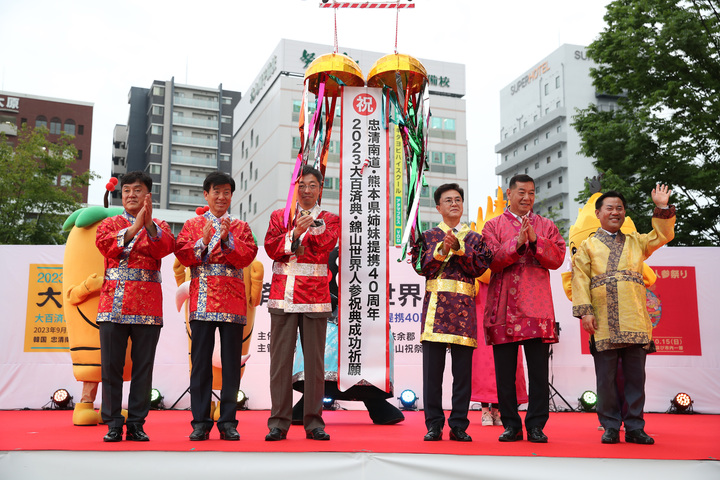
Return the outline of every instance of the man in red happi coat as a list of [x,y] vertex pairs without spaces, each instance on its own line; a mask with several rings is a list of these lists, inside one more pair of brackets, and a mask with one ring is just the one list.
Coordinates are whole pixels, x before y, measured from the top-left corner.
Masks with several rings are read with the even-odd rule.
[[204,195],[209,207],[208,211],[187,221],[178,236],[175,254],[179,261],[191,270],[189,317],[192,338],[191,351],[192,364],[190,385],[193,432],[188,436],[191,441],[207,441],[214,422],[210,415],[212,384],[212,358],[216,328],[220,335],[222,371],[222,387],[220,399],[220,414],[217,424],[221,439],[235,441],[240,439],[237,429],[236,411],[238,390],[240,386],[243,327],[246,323],[246,295],[242,269],[250,264],[256,256],[257,246],[249,225],[245,222],[231,217],[228,213],[236,183],[229,174],[214,171],[206,177],[203,185]]
[[[96,246],[104,257],[105,273],[98,309],[97,322],[99,327],[101,351],[102,404],[101,413],[103,421],[110,428],[103,440],[107,442],[122,441],[123,423],[127,424],[126,440],[149,441],[142,427],[149,411],[153,367],[156,348],[163,322],[161,279],[161,259],[174,251],[175,241],[167,222],[152,218],[152,178],[143,172],[135,171],[123,175],[121,182],[123,213],[103,220],[96,231]],[[132,340],[131,357],[133,363],[128,402],[127,422],[121,413],[122,405],[123,372],[128,339]]]
[[292,371],[296,338],[299,328],[305,361],[304,406],[303,422],[307,439],[330,440],[330,435],[325,432],[322,416],[322,400],[324,392],[324,356],[327,321],[332,312],[328,272],[328,257],[337,242],[339,233],[339,216],[321,209],[317,202],[323,182],[321,173],[316,169],[306,166],[302,170],[298,186],[299,199],[294,228],[290,229],[285,225],[283,208],[272,213],[264,244],[268,256],[274,260],[272,281],[268,304],[268,308],[271,315],[270,382],[272,410],[268,423],[269,432],[266,437],[267,442],[285,439],[292,420]]
[[550,284],[549,270],[559,268],[564,260],[566,245],[556,225],[552,221],[534,213],[535,183],[530,176],[521,174],[511,178],[507,194],[509,205],[503,214],[488,221],[483,228],[483,236],[495,255],[491,267],[492,274],[489,285],[484,321],[486,342],[493,347],[499,408],[505,432],[498,439],[504,443],[523,439],[522,421],[518,413],[515,379],[516,375],[518,346],[522,345],[526,356],[529,382],[529,400],[525,423],[529,442],[546,443],[548,439],[543,430],[549,416],[549,388],[548,377],[549,345],[558,341]]

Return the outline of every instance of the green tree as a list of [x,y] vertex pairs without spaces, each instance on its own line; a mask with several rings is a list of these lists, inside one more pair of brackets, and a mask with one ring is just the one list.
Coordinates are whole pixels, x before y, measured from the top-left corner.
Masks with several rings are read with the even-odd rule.
[[[720,6],[716,0],[617,0],[608,5],[605,19],[607,26],[586,52],[600,65],[591,72],[597,92],[618,97],[618,109],[607,111],[595,105],[580,111],[573,121],[582,141],[581,153],[596,159],[595,167],[606,174],[602,190],[617,189],[627,197],[629,212],[641,232],[649,231],[652,206],[650,192],[657,182],[666,183],[674,189],[671,200],[677,207],[676,245],[720,245],[720,55]],[[588,199],[588,189],[577,198],[583,202]]]
[[[48,130],[43,127],[32,129],[24,125],[19,129],[17,146],[13,148],[8,142],[4,134],[0,134],[0,214],[0,244],[61,244],[65,242],[66,236],[62,230],[63,223],[68,215],[80,207],[81,194],[77,188],[89,185],[90,179],[97,177],[90,171],[77,175],[70,166],[77,158],[77,150],[70,142],[74,137],[64,134],[54,143],[48,140]],[[70,181],[62,187],[58,186],[58,180],[61,175],[69,175]]]

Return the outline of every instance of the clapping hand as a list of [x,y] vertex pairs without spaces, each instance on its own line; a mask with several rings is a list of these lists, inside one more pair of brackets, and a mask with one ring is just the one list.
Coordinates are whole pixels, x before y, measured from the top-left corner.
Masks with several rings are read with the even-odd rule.
[[452,250],[458,250],[460,247],[459,242],[452,230],[448,230],[445,235],[443,242],[443,254],[446,255]]
[[537,236],[529,220],[528,216],[522,217],[522,221],[517,244],[517,249],[519,249],[529,240],[531,243],[537,241]]

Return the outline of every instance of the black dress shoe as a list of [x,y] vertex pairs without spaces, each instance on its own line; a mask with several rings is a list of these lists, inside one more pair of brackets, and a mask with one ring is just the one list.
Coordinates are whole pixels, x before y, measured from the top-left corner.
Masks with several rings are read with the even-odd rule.
[[127,427],[126,440],[131,441],[140,441],[144,442],[150,440],[148,436],[144,431],[142,425],[138,424],[128,424]]
[[193,427],[193,432],[189,436],[190,441],[201,441],[208,440],[209,436],[209,430],[203,425],[197,425]]
[[438,426],[431,426],[428,430],[427,434],[425,435],[423,440],[426,441],[438,441],[442,440],[442,427]]
[[527,433],[528,441],[535,443],[548,443],[548,438],[543,432],[542,427],[532,427]]
[[619,430],[614,428],[607,428],[603,434],[601,438],[601,443],[606,444],[615,444],[619,443]]
[[498,440],[501,442],[514,442],[523,439],[523,434],[522,430],[512,427],[506,427],[505,431],[500,436]]
[[278,441],[286,439],[286,432],[283,431],[279,428],[275,427],[271,429],[265,438],[265,441]]
[[472,437],[466,433],[467,432],[459,427],[452,427],[450,431],[449,438],[450,440],[462,442],[472,442]]
[[122,439],[123,431],[123,427],[110,427],[108,432],[103,438],[103,442],[120,442]]
[[235,426],[227,426],[218,430],[220,430],[220,439],[230,441],[240,441],[240,436]]
[[325,441],[330,439],[330,435],[326,433],[322,427],[318,427],[310,431],[306,431],[306,439],[319,440]]
[[654,438],[650,437],[642,428],[625,432],[625,441],[628,443],[634,443],[638,444],[651,445],[655,443]]

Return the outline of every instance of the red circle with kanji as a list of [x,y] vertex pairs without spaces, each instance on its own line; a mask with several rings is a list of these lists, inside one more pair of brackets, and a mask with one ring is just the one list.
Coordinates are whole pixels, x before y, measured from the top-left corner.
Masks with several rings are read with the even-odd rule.
[[371,95],[363,93],[356,96],[353,100],[353,107],[356,113],[365,116],[370,115],[374,113],[377,107],[377,103],[374,97]]

